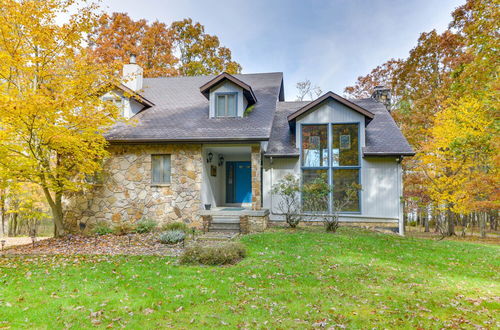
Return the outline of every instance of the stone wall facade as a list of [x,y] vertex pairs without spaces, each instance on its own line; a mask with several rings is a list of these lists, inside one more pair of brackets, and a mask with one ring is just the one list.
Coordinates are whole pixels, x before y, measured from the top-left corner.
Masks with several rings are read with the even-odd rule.
[[[77,228],[80,222],[85,223],[87,228],[91,228],[101,222],[105,222],[117,224],[123,222],[135,222],[143,218],[155,219],[159,224],[177,221],[181,221],[198,228],[202,229],[202,222],[199,213],[201,205],[202,168],[203,164],[201,144],[144,144],[142,145],[112,145],[109,149],[111,156],[105,163],[102,184],[98,184],[88,191],[76,194],[68,200],[66,220],[70,228]],[[151,174],[151,157],[155,154],[171,154],[171,184],[152,185]]]
[[260,146],[251,146],[251,171],[252,171],[251,175],[252,197],[252,210],[260,210],[262,206],[261,172],[261,153]]

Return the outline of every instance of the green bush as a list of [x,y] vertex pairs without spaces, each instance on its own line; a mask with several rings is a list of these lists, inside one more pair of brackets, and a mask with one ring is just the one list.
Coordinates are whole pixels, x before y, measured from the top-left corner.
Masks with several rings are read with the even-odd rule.
[[179,263],[184,264],[198,264],[215,266],[216,265],[220,265],[235,264],[246,256],[246,250],[244,245],[238,242],[228,242],[210,246],[204,246],[197,244],[187,248],[180,257]]
[[165,223],[162,227],[162,230],[165,231],[172,231],[177,230],[182,231],[187,234],[188,233],[191,231],[190,227],[186,224],[183,222],[174,222],[166,224]]
[[143,219],[138,222],[137,223],[136,228],[136,232],[141,234],[144,233],[148,233],[154,230],[157,226],[157,222],[151,219]]
[[169,231],[163,232],[160,236],[159,241],[164,244],[175,244],[180,242],[184,240],[186,235],[183,231],[179,230],[171,230]]
[[134,232],[136,229],[134,225],[128,222],[122,222],[115,225],[114,226],[113,231],[115,235],[119,236],[126,235],[126,234]]
[[109,234],[113,233],[113,229],[109,227],[109,225],[105,223],[99,223],[93,230],[93,231],[95,234],[100,236]]

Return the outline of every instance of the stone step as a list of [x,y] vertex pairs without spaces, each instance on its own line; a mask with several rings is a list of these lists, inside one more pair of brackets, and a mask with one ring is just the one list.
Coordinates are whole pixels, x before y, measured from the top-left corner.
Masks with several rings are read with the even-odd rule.
[[237,224],[241,223],[240,222],[240,219],[236,217],[232,216],[213,216],[212,219],[211,223]]
[[239,232],[240,230],[240,225],[235,223],[212,223],[209,228],[209,231],[230,231]]
[[208,232],[201,236],[196,239],[198,241],[226,241],[231,240],[237,236],[238,236],[238,233],[230,232]]

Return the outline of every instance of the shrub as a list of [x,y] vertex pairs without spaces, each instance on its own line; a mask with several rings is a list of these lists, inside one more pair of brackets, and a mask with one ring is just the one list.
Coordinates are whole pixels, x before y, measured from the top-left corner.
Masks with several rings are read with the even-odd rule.
[[287,224],[292,228],[296,227],[302,219],[301,213],[300,196],[300,183],[298,179],[293,174],[289,174],[284,177],[277,183],[272,187],[272,193],[279,196],[280,198],[277,206],[279,213],[283,215]]
[[113,233],[113,229],[109,227],[109,225],[105,223],[101,223],[97,225],[93,230],[94,233],[100,236],[109,234]]
[[189,226],[183,222],[174,222],[166,224],[165,223],[162,227],[162,230],[165,231],[173,231],[175,230],[182,231],[187,234],[191,230]]
[[235,264],[246,256],[246,250],[244,245],[238,242],[230,242],[226,243],[222,243],[217,245],[205,246],[196,244],[186,249],[181,256],[179,262],[182,264],[194,264],[211,265],[213,266],[218,265]]
[[136,232],[139,233],[148,233],[154,230],[157,226],[157,222],[151,219],[143,219],[139,221],[136,226]]
[[164,232],[160,235],[159,241],[164,244],[175,244],[180,242],[184,240],[185,238],[185,234],[183,231],[179,230],[172,230]]
[[121,222],[121,223],[114,225],[113,231],[115,235],[121,236],[135,231],[135,229],[136,229],[134,225],[128,222]]

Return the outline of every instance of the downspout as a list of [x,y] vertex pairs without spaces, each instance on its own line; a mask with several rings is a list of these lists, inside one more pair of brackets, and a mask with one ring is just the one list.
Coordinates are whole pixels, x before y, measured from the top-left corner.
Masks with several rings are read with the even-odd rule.
[[398,165],[397,166],[398,188],[398,195],[399,199],[398,206],[398,216],[399,220],[398,223],[399,235],[404,236],[405,234],[404,229],[405,231],[404,224],[404,214],[403,216],[404,209],[402,208],[403,198],[403,189],[402,168],[402,156],[401,156],[396,159]]
[[273,159],[271,155],[270,160],[270,214],[273,214],[273,195],[272,191],[273,183]]

